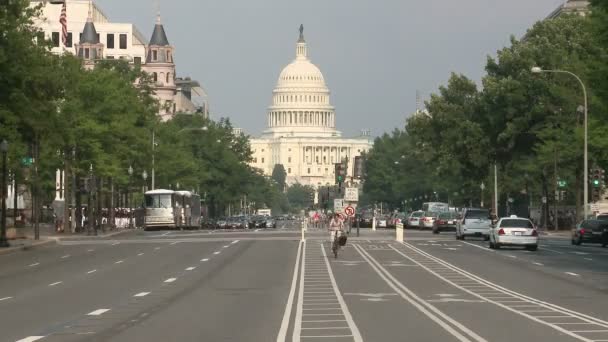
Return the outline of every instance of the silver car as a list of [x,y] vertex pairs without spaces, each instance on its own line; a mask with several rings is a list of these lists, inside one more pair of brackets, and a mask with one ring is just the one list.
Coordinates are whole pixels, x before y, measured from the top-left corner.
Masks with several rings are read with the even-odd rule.
[[489,239],[490,231],[492,227],[492,221],[490,217],[489,209],[477,208],[468,208],[463,211],[462,216],[457,220],[456,231],[456,239],[460,240],[464,240],[466,236],[472,236],[483,237],[486,241]]
[[539,240],[538,233],[530,219],[517,217],[516,215],[512,215],[509,217],[500,219],[496,225],[491,229],[490,234],[489,247],[496,250],[502,246],[522,246],[528,250],[534,251],[537,250]]
[[411,213],[407,219],[406,226],[412,228],[416,228],[420,227],[420,218],[424,215],[424,211],[415,211]]

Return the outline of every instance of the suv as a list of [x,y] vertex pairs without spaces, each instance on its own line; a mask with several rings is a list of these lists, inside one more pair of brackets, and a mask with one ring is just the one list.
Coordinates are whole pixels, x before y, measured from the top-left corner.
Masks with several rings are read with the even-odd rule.
[[490,215],[489,209],[477,208],[466,208],[463,212],[461,217],[457,220],[456,231],[456,239],[460,240],[464,240],[466,236],[476,236],[480,237],[483,236],[485,241],[488,241],[492,222]]
[[578,224],[576,228],[573,232],[571,243],[575,245],[580,245],[584,242],[597,243],[601,243],[603,248],[608,245],[608,221],[604,220],[596,219],[592,219],[588,220],[585,220]]

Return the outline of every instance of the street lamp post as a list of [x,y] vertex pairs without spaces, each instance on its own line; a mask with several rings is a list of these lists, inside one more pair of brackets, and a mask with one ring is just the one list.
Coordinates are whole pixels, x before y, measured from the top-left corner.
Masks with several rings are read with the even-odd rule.
[[133,169],[131,165],[130,165],[128,169],[129,179],[128,192],[127,190],[128,197],[127,199],[129,203],[128,202],[129,212],[129,228],[133,228],[133,213],[132,192],[133,190],[132,185],[132,181]]
[[[153,129],[152,134],[152,161],[151,180],[152,184],[151,185],[151,189],[154,190],[155,188],[155,149],[156,145],[155,136],[155,132]],[[147,174],[146,172],[146,177],[144,178],[147,178]]]
[[584,202],[584,206],[583,210],[584,214],[584,219],[588,218],[587,217],[589,208],[588,207],[588,104],[586,87],[580,78],[575,74],[569,71],[563,70],[546,70],[536,66],[531,69],[531,72],[536,74],[545,73],[560,73],[567,74],[575,78],[579,83],[583,91],[584,101]]
[[[9,247],[10,245],[8,242],[6,235],[6,206],[7,184],[6,180],[7,176],[7,160],[8,144],[6,140],[3,140],[0,144],[0,150],[2,154],[2,180],[1,203],[1,208],[0,235],[0,247]],[[16,191],[15,194],[16,197]]]
[[144,170],[142,174],[142,177],[144,181],[144,187],[142,192],[145,194],[146,189],[147,185],[147,179],[148,175],[146,170]]

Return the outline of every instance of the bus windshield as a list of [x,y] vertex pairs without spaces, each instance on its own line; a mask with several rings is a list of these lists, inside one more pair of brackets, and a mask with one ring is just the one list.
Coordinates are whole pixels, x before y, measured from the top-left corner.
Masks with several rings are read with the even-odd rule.
[[171,202],[171,194],[155,194],[151,195],[145,195],[145,200],[146,208],[170,208],[172,207]]

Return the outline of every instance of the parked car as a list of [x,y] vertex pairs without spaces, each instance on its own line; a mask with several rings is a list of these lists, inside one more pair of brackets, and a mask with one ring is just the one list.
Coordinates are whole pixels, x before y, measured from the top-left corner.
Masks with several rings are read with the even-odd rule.
[[378,216],[376,219],[376,227],[381,228],[385,228],[388,226],[389,218],[388,218],[385,216]]
[[456,212],[440,212],[437,217],[433,224],[433,234],[439,234],[441,231],[456,230],[456,226],[457,214]]
[[276,222],[272,217],[266,217],[265,220],[264,226],[267,228],[275,228],[277,227]]
[[249,227],[254,228],[265,228],[266,226],[266,219],[264,216],[256,215],[258,216],[253,216],[250,220],[250,222]]
[[492,227],[492,220],[490,217],[489,209],[477,208],[465,208],[461,217],[457,220],[456,239],[463,240],[468,236],[472,236],[483,237],[486,241],[489,239],[490,231]]
[[360,221],[360,226],[363,227],[372,227],[373,213],[369,212],[366,212],[361,216]]
[[225,218],[220,218],[216,221],[215,226],[215,228],[218,229],[224,229],[228,228],[228,220]]
[[419,226],[420,229],[424,229],[427,228],[432,229],[433,227],[434,222],[436,219],[438,214],[434,212],[427,211],[421,216]]
[[424,211],[413,211],[409,216],[407,220],[407,227],[410,228],[419,228],[420,226],[420,218],[424,215]]
[[406,213],[401,212],[397,212],[399,213],[396,213],[391,217],[388,225],[391,227],[395,228],[397,224],[401,223],[405,224],[407,217]]
[[588,220],[585,220],[578,224],[576,228],[573,231],[571,243],[575,245],[581,245],[583,242],[588,243],[598,243],[602,244],[602,247],[606,247],[608,244],[608,221],[596,219],[592,219]]
[[538,233],[534,225],[529,219],[518,217],[515,215],[511,215],[511,216],[499,219],[497,223],[490,229],[489,242],[489,247],[493,249],[498,249],[502,246],[521,246],[528,250],[534,251],[537,250],[539,240]]

